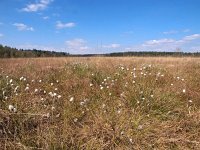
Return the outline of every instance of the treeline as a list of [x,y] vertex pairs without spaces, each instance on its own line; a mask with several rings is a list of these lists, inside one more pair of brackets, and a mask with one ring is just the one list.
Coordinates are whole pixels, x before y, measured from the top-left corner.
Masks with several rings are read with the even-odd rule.
[[119,52],[115,53],[105,54],[105,56],[115,57],[122,56],[156,56],[154,57],[159,56],[172,56],[176,57],[185,56],[200,57],[200,52],[192,52],[194,53],[188,52],[163,52],[147,51],[149,52],[145,51],[147,52],[143,51],[145,52]]
[[0,58],[15,58],[32,57],[60,57],[69,56],[69,53],[62,52],[48,51],[40,50],[32,49],[34,50],[26,49],[28,50],[14,48],[7,46],[0,45]]
[[110,57],[114,57],[133,56],[155,56],[155,57],[162,56],[172,56],[176,57],[187,56],[196,57],[200,57],[200,52],[192,52],[194,53],[188,52],[189,53],[183,52],[160,52],[150,51],[146,52],[142,51],[135,52],[121,52],[102,54],[79,54],[77,55],[71,54],[64,52],[58,52],[52,51],[38,50],[34,49],[32,50],[28,49],[28,50],[13,48],[6,46],[0,45],[0,58],[16,58],[41,57],[68,57],[66,56],[75,57],[91,57],[95,56]]
[[147,51],[149,52],[145,51],[140,51],[136,52],[118,52],[114,53],[100,54],[91,54],[75,55],[71,55],[69,56],[78,57],[92,57],[96,56],[109,57],[127,57],[131,56],[146,57],[156,57],[163,56],[180,57],[185,56],[196,57],[200,57],[200,52],[189,53],[188,51],[188,53],[184,52],[163,52]]

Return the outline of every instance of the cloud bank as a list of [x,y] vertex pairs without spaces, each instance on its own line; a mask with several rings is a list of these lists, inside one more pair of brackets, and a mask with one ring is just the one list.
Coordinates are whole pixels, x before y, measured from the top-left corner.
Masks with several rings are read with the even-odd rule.
[[25,12],[35,12],[46,9],[51,2],[53,2],[53,0],[39,0],[39,2],[33,3],[26,5],[27,6],[21,9],[21,10]]

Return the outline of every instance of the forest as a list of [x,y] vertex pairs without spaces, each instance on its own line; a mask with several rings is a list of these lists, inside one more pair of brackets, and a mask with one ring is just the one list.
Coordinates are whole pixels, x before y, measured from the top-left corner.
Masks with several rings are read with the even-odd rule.
[[184,52],[178,51],[172,52],[174,51],[165,52],[147,51],[137,51],[121,52],[117,52],[102,54],[71,54],[67,52],[48,51],[46,50],[28,49],[21,49],[13,48],[8,46],[4,46],[0,44],[0,58],[25,58],[44,57],[90,57],[95,56],[114,57],[133,56],[142,56],[140,57],[147,56],[151,56],[155,57],[164,56],[181,57],[183,56],[198,57],[200,56],[200,52]]

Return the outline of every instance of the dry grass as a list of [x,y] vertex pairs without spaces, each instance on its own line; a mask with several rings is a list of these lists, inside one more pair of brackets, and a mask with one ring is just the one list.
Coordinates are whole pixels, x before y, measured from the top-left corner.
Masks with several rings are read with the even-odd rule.
[[150,149],[200,149],[200,58],[177,58],[165,57],[153,58],[149,57],[107,58],[99,57],[101,58],[48,58],[26,59],[0,59],[0,149],[89,149]]

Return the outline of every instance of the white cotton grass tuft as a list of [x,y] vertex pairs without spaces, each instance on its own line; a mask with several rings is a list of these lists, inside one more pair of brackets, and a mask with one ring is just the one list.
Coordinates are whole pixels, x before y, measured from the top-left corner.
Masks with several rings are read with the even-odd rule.
[[137,129],[140,130],[144,129],[143,128],[142,124],[141,126],[140,124]]
[[183,93],[187,92],[186,91],[186,89],[183,89]]
[[76,118],[74,118],[74,122],[77,122],[79,120]]
[[14,93],[16,93],[18,88],[20,87],[18,86],[16,86],[14,90]]
[[56,109],[55,108],[53,105],[51,108],[52,111]]
[[25,89],[25,91],[28,91],[29,89],[28,85]]
[[107,106],[104,104],[102,104],[102,108],[105,108]]
[[52,97],[55,95],[51,92],[49,92],[49,95]]
[[190,100],[187,102],[191,103],[194,101]]
[[120,114],[121,112],[121,110],[118,110],[117,113]]
[[34,93],[35,91],[35,93],[38,92],[38,89],[35,89]]
[[8,82],[12,83],[13,81],[13,79],[9,79],[11,80]]
[[10,112],[15,112],[13,113],[17,112],[17,110],[13,105],[9,105],[8,108]]
[[80,105],[83,106],[85,102],[82,101],[81,103],[80,101]]
[[23,77],[24,76],[20,77],[20,81],[21,81],[25,78]]
[[72,97],[68,100],[71,102],[75,101],[74,100],[74,97]]
[[133,143],[133,139],[131,138],[129,139],[130,143]]
[[14,107],[13,105],[9,105],[8,108],[11,112],[12,111]]

